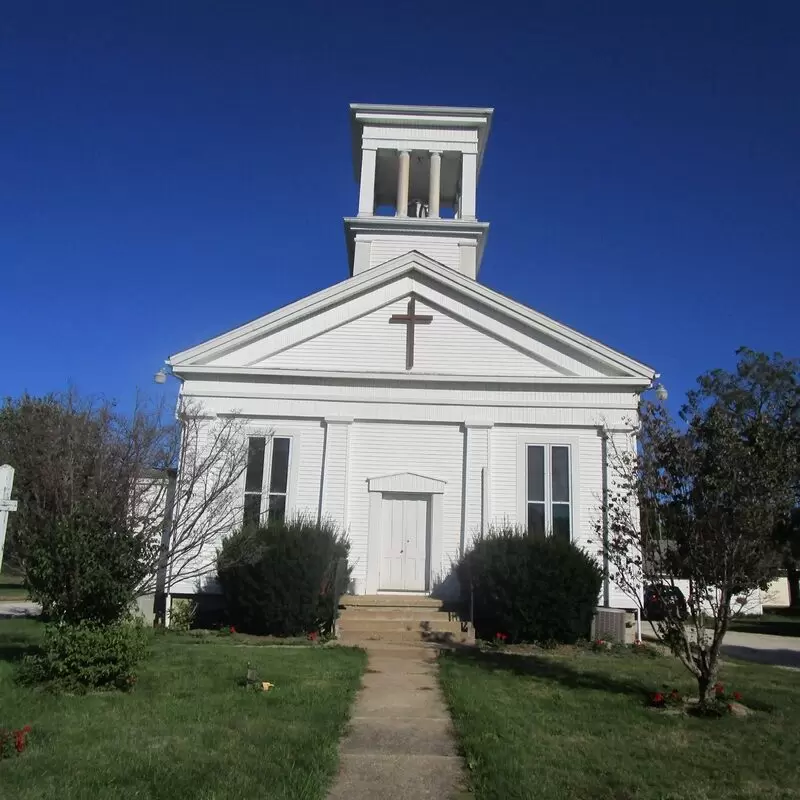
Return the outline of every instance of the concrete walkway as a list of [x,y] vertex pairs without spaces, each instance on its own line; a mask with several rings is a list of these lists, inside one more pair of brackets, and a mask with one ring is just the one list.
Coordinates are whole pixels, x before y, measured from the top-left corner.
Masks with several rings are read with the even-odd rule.
[[[800,637],[788,636],[781,636],[735,631],[730,631],[725,634],[721,650],[721,655],[763,664],[795,668],[800,669]],[[643,623],[643,637],[651,641],[656,641],[651,624]]]
[[724,638],[722,648],[722,655],[760,663],[800,669],[800,637],[771,635],[729,631]]
[[30,601],[22,600],[17,601],[0,601],[0,619],[7,618],[34,616],[38,616],[41,612],[41,606]]
[[405,800],[409,798],[444,800],[465,796],[463,763],[457,753],[449,716],[437,680],[436,649],[432,647],[395,645],[368,642],[363,645],[368,651],[368,665],[354,709],[349,731],[340,744],[340,771],[328,800]]

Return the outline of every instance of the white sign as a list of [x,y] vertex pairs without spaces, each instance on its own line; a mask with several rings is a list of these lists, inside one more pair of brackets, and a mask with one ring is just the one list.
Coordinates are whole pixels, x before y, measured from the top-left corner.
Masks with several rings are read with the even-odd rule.
[[5,542],[8,517],[9,513],[17,510],[17,501],[11,500],[10,497],[13,485],[14,473],[14,469],[9,464],[0,466],[0,569],[2,569],[3,554]]

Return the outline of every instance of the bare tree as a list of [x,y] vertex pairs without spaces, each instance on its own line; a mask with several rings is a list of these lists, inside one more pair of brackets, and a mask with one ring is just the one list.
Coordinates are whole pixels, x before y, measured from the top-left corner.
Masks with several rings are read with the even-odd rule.
[[207,413],[201,405],[181,400],[174,425],[163,427],[156,447],[151,447],[152,458],[139,461],[143,468],[134,484],[134,498],[131,504],[135,528],[152,539],[161,543],[157,560],[137,590],[139,595],[168,591],[174,584],[204,577],[212,567],[217,547],[223,536],[241,524],[243,506],[242,477],[247,465],[247,441],[241,418],[234,414],[218,417]]
[[121,414],[110,400],[83,398],[72,389],[64,394],[6,400],[0,411],[0,459],[16,466],[15,494],[20,510],[13,520],[11,540],[16,559],[26,575],[27,588],[49,609],[66,618],[112,619],[136,596],[168,591],[171,585],[200,578],[213,569],[214,552],[222,537],[241,523],[243,499],[241,479],[247,464],[247,442],[241,417],[209,415],[201,406],[181,400],[175,415],[162,403],[137,402],[132,414]]
[[[609,568],[609,576],[642,607],[642,586],[651,585],[660,595],[663,618],[653,623],[656,633],[698,681],[701,708],[709,706],[713,700],[721,645],[731,619],[744,608],[751,593],[766,585],[779,569],[783,555],[775,543],[774,530],[788,519],[797,499],[797,440],[788,427],[797,406],[796,386],[792,386],[785,404],[793,415],[776,419],[766,403],[731,402],[721,389],[724,373],[717,371],[701,378],[699,390],[691,393],[681,413],[685,427],[676,426],[663,407],[645,402],[641,409],[637,448],[617,447],[612,436],[607,437],[609,467],[613,477],[596,528],[601,553]],[[764,357],[744,350],[737,370],[753,378],[752,361]],[[680,582],[688,583],[689,595],[684,609],[673,593]],[[744,383],[744,393],[759,393],[759,386]]]

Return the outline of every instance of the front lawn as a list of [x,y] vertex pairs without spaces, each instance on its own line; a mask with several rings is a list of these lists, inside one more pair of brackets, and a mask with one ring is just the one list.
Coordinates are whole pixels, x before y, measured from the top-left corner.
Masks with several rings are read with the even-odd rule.
[[562,652],[513,655],[496,652],[446,653],[441,656],[441,679],[467,763],[476,800],[564,800],[776,800],[800,797],[800,724],[800,672],[734,662],[727,663],[721,675],[729,690],[741,691],[744,703],[760,711],[745,719],[729,717],[711,720],[667,715],[644,708],[650,692],[677,689],[686,696],[697,695],[687,672],[670,656],[651,657],[626,651],[610,654],[571,649]]
[[23,587],[23,576],[17,573],[4,571],[0,573],[0,601],[15,601],[26,600],[28,596],[27,590]]
[[[174,635],[153,635],[150,658],[140,667],[138,684],[131,694],[101,693],[84,696],[56,696],[40,690],[23,688],[14,682],[15,662],[38,640],[42,625],[32,620],[0,620],[0,727],[33,726],[28,749],[21,756],[0,761],[1,794],[18,800],[122,797],[207,800],[235,798],[324,798],[338,766],[337,745],[367,658],[360,649],[314,647],[248,647],[238,635],[203,639]],[[270,692],[260,694],[237,685],[245,676],[249,660],[261,678],[276,685]]]

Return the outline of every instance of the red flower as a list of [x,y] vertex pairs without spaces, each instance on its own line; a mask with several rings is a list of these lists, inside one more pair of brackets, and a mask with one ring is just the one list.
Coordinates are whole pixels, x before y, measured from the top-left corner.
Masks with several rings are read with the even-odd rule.
[[32,730],[31,726],[28,724],[24,726],[22,730],[26,733],[30,733]]
[[507,639],[507,634],[498,632],[495,637],[497,640],[504,641]]
[[740,692],[737,691],[733,693],[733,699],[737,701],[741,701],[742,700],[742,696]]
[[19,730],[14,732],[15,744],[15,748],[18,753],[22,753],[24,751],[26,743],[26,736],[25,731]]
[[236,629],[234,625],[230,626],[229,632],[232,634],[234,634],[236,633]]
[[308,633],[307,638],[311,641],[316,641],[318,638],[318,632],[316,631],[312,631]]
[[715,684],[714,689],[715,693],[719,696],[723,695],[725,691],[724,686],[724,685],[720,683],[716,683],[718,684]]

